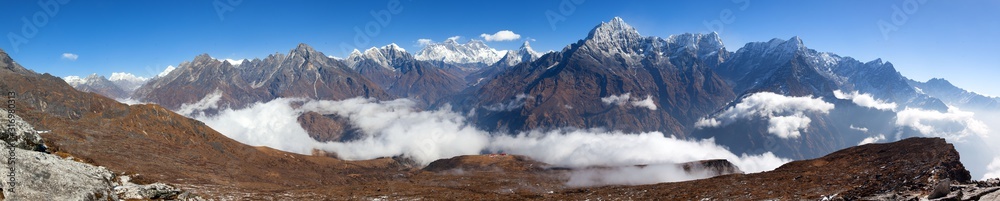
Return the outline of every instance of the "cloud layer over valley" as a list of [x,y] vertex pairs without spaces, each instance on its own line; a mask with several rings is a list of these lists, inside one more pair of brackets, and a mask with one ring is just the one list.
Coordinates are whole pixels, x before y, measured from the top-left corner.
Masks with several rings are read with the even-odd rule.
[[[349,160],[361,160],[395,156],[406,156],[424,165],[436,160],[462,155],[472,155],[484,153],[505,153],[525,155],[537,160],[560,167],[581,168],[596,166],[628,166],[653,164],[647,169],[632,171],[628,169],[614,169],[614,174],[599,174],[601,182],[593,183],[595,175],[587,174],[590,170],[574,173],[575,185],[589,185],[653,183],[694,179],[706,177],[678,171],[672,173],[658,172],[656,164],[672,164],[711,159],[726,159],[746,172],[757,172],[771,170],[789,161],[769,153],[758,155],[737,155],[710,139],[697,141],[682,140],[656,132],[634,134],[596,129],[556,129],[549,131],[531,131],[514,134],[491,133],[475,128],[466,120],[464,115],[447,108],[438,110],[420,111],[416,109],[416,103],[407,99],[379,101],[362,98],[333,101],[280,98],[264,103],[258,103],[240,110],[224,109],[214,116],[192,116],[231,138],[246,144],[257,146],[267,146],[282,150],[308,155],[314,148],[336,153],[339,157]],[[313,139],[297,121],[299,115],[309,111],[327,115],[337,115],[346,118],[364,134],[358,139],[345,142],[319,142]],[[197,105],[206,106],[217,100],[213,97],[208,97]],[[614,180],[621,176],[629,176],[624,178],[643,178],[636,180]]]

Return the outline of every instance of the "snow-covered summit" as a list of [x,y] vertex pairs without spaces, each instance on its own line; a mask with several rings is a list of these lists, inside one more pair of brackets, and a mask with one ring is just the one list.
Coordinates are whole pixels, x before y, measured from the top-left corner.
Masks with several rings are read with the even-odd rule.
[[677,35],[672,35],[665,39],[667,43],[671,44],[672,47],[671,52],[688,51],[693,51],[700,57],[706,57],[715,54],[717,54],[725,48],[725,46],[716,31],[708,34],[698,34],[688,33]]
[[406,50],[393,43],[380,48],[372,47],[362,52],[356,49],[344,60],[346,65],[351,68],[355,68],[361,61],[368,60],[388,69],[394,69],[393,66],[400,62],[403,62],[407,60],[411,60],[413,56],[405,51]]
[[133,91],[149,80],[149,78],[142,77],[134,75],[130,73],[120,72],[115,72],[109,77],[109,81],[117,85],[123,89],[127,91]]
[[634,28],[626,23],[619,17],[615,17],[608,22],[603,22],[592,30],[589,34],[585,43],[590,49],[603,51],[610,53],[623,53],[627,54],[634,53],[639,45],[645,41],[645,38],[640,35]]
[[512,66],[525,62],[529,62],[533,61],[538,58],[542,55],[532,49],[528,41],[525,41],[520,48],[516,51],[508,51],[506,55],[499,61],[498,60],[497,65],[501,65]]
[[478,40],[471,40],[465,44],[457,43],[458,37],[452,37],[440,43],[432,43],[427,45],[413,56],[418,60],[427,61],[441,61],[445,63],[456,64],[465,64],[474,63],[493,64],[500,60],[507,52],[507,50],[498,50],[491,48],[482,41]]

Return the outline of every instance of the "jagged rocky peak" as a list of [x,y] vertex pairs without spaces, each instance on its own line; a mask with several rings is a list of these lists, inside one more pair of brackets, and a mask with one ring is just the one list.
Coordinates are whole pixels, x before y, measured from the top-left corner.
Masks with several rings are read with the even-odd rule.
[[524,42],[520,47],[518,51],[518,53],[523,55],[526,54],[532,55],[535,58],[541,56],[538,52],[534,51],[529,42],[528,41],[524,41]]
[[716,32],[713,32],[708,34],[704,34],[686,33],[678,35],[672,35],[667,38],[668,42],[688,48],[693,49],[698,49],[699,47],[710,48],[714,48],[716,49],[724,47],[723,43],[720,38]]
[[520,48],[516,51],[508,51],[506,55],[501,60],[497,62],[497,65],[504,66],[513,66],[525,62],[529,62],[533,61],[541,56],[541,54],[533,50],[530,45],[528,41],[525,41]]
[[195,57],[193,61],[192,59],[192,62],[196,63],[212,61],[219,61],[215,59],[208,54],[206,52]]
[[671,44],[673,51],[692,51],[697,53],[697,55],[701,57],[719,53],[719,51],[725,51],[725,47],[719,35],[715,32],[712,32],[708,34],[692,33],[688,33],[677,35],[671,35],[666,40],[667,43]]
[[300,57],[305,58],[310,60],[319,59],[330,59],[327,57],[322,53],[317,51],[312,47],[304,43],[299,43],[296,48],[291,51],[288,56],[291,58],[296,57]]
[[412,57],[406,50],[393,43],[389,44],[380,48],[373,47],[365,51],[365,55],[372,59],[385,58],[391,60],[395,58],[401,58],[399,57],[407,58]]
[[775,38],[767,42],[753,42],[747,43],[744,47],[739,49],[737,52],[750,53],[746,56],[759,57],[770,57],[777,56],[776,58],[781,61],[786,61],[792,58],[793,55],[810,51],[804,44],[799,36],[795,36],[787,40]]
[[805,50],[806,48],[799,36],[794,36],[788,40],[784,40],[776,38],[771,40],[767,42],[768,48],[766,48],[772,52],[796,52],[801,50]]

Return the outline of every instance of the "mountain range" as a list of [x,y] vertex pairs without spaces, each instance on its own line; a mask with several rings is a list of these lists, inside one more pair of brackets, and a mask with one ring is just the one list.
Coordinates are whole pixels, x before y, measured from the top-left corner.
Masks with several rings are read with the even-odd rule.
[[[83,79],[68,77],[64,79],[79,90],[94,92],[117,99],[131,98],[140,102],[155,103],[185,115],[211,115],[225,109],[239,109],[278,98],[302,98],[318,100],[341,100],[357,96],[383,100],[406,98],[417,101],[422,109],[448,108],[466,114],[476,127],[501,135],[528,131],[567,128],[599,128],[633,133],[657,131],[681,138],[714,140],[738,153],[758,154],[768,152],[794,159],[814,158],[865,141],[887,140],[885,135],[894,134],[896,139],[912,136],[925,136],[929,133],[914,126],[871,123],[895,121],[903,109],[917,109],[947,113],[950,105],[974,109],[996,108],[999,100],[963,90],[942,79],[919,82],[903,77],[891,63],[879,59],[865,62],[831,53],[809,49],[800,37],[748,43],[734,52],[727,49],[717,33],[672,35],[667,37],[644,36],[619,17],[594,27],[586,37],[558,51],[541,54],[533,50],[526,40],[518,50],[496,50],[477,40],[462,44],[455,38],[431,44],[412,54],[395,44],[354,51],[345,59],[331,58],[305,44],[300,44],[286,54],[275,53],[263,59],[243,60],[238,66],[203,54],[180,64],[174,71],[149,79],[138,88],[136,79],[113,81],[94,75]],[[312,114],[299,122],[311,130],[329,127],[315,122],[334,122],[342,117]],[[790,105],[767,104],[784,101]]]
[[[441,191],[461,195],[518,195],[525,199],[592,198],[591,194],[649,192],[636,197],[666,196],[665,189],[678,189],[677,200],[713,196],[749,199],[781,198],[792,199],[891,199],[897,197],[964,196],[966,190],[982,197],[997,191],[998,184],[974,185],[953,146],[941,139],[901,139],[925,136],[950,138],[920,120],[920,114],[947,114],[958,110],[954,108],[996,109],[998,99],[963,90],[940,78],[921,83],[904,77],[892,64],[879,59],[866,62],[808,48],[800,37],[748,43],[734,52],[727,49],[717,33],[644,36],[618,16],[594,27],[585,37],[558,51],[539,54],[526,42],[517,50],[496,50],[475,39],[461,45],[455,38],[426,46],[414,55],[395,44],[354,51],[345,59],[335,59],[301,43],[289,51],[236,62],[216,59],[204,53],[160,75],[147,79],[117,73],[110,79],[97,75],[59,78],[25,69],[0,50],[0,88],[17,93],[26,110],[17,117],[33,127],[45,143],[33,142],[19,151],[67,163],[107,167],[115,172],[96,171],[108,178],[128,177],[172,183],[210,195],[233,194],[255,195],[291,191],[297,192],[271,198],[300,199],[353,196],[342,192],[358,192],[366,198],[401,189],[426,195]],[[722,171],[693,182],[636,186],[559,189],[569,175],[590,171],[659,168],[656,163],[629,167],[564,167],[506,154],[463,156],[421,164],[411,155],[389,155],[367,160],[341,160],[344,154],[314,148],[312,156],[243,144],[195,119],[247,109],[277,100],[343,101],[356,98],[418,107],[413,111],[392,107],[389,112],[415,114],[431,121],[466,122],[460,133],[488,132],[494,138],[543,134],[569,136],[564,130],[606,130],[625,134],[689,140],[701,144],[717,144],[731,153],[801,160],[764,173],[744,174],[732,163],[697,161],[680,164],[687,172],[691,165],[721,164]],[[373,139],[371,122],[360,123],[348,120],[377,108],[370,106],[354,113],[298,112],[292,119],[316,141],[324,145]],[[945,126],[967,135],[981,132],[967,120]],[[708,183],[739,184],[740,188],[700,189]],[[437,113],[459,114],[444,120],[429,117]],[[291,108],[316,107],[305,103],[292,101]],[[401,132],[435,132],[434,127]],[[110,184],[99,190],[102,196],[113,188]],[[389,122],[399,116],[385,116],[377,120]],[[149,104],[121,104],[127,99]],[[941,185],[944,195],[933,195]],[[274,132],[276,138],[292,137]],[[429,139],[382,139],[416,141]],[[391,102],[402,97],[410,101]],[[865,145],[900,140],[895,143]]]

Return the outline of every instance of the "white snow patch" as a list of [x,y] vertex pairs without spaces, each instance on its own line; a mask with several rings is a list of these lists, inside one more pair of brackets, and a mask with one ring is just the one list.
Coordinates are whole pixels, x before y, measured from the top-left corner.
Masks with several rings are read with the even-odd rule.
[[163,71],[159,73],[156,77],[163,77],[167,75],[171,72],[177,68],[171,65],[168,65]]

